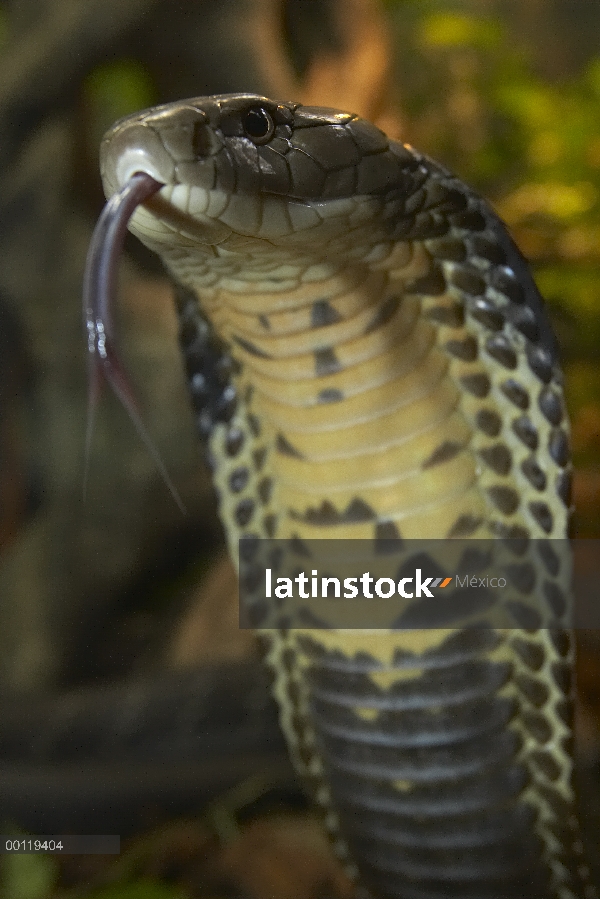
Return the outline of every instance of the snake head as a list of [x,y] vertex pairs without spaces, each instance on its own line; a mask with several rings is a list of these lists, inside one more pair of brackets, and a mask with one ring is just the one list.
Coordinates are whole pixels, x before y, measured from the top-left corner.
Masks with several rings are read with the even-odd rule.
[[233,94],[194,99],[155,108],[118,122],[105,136],[101,150],[101,169],[106,194],[111,197],[135,172],[145,172],[165,186],[134,214],[129,227],[141,240],[164,256],[170,242],[198,246],[225,244],[236,250],[240,238],[273,244],[302,243],[305,232],[310,231],[310,245],[315,246],[314,228],[320,228],[327,241],[348,229],[348,216],[361,216],[375,199],[380,210],[383,195],[398,184],[409,153],[399,144],[392,144],[377,127],[348,112],[272,101],[252,94]]
[[89,454],[93,417],[101,380],[107,380],[122,400],[176,499],[180,503],[158,453],[144,427],[135,397],[113,339],[111,317],[119,252],[127,228],[160,257],[182,285],[211,288],[218,284],[244,290],[247,277],[256,291],[259,281],[270,290],[282,289],[291,270],[309,272],[311,262],[331,261],[343,269],[348,252],[363,253],[365,245],[372,245],[379,230],[389,241],[384,213],[402,193],[404,170],[417,166],[414,155],[400,144],[393,143],[375,126],[350,113],[271,100],[252,94],[226,94],[172,103],[135,114],[116,123],[103,140],[100,153],[102,179],[108,202],[97,226],[88,257],[84,294],[84,315],[90,362],[90,412],[87,445]]

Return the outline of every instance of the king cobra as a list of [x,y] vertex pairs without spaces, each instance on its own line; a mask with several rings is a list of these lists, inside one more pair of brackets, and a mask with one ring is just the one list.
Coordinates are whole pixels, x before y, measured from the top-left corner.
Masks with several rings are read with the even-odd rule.
[[[109,380],[142,426],[112,339],[109,304],[115,281],[116,251],[127,227],[161,258],[176,284],[181,343],[199,430],[205,443],[230,551],[236,561],[240,537],[361,539],[490,537],[520,548],[520,572],[513,589],[524,610],[532,594],[543,604],[569,604],[568,572],[551,545],[567,533],[571,464],[561,376],[553,336],[532,276],[504,226],[485,202],[444,168],[353,114],[241,93],[171,103],[122,119],[105,136],[101,150],[102,179],[109,202],[90,251],[84,303],[95,397],[101,376]],[[335,849],[364,895],[397,899],[590,899],[595,895],[585,863],[574,805],[571,711],[572,636],[567,628],[541,627],[532,608],[520,627],[509,629],[266,629],[260,634],[292,760],[321,809]]]

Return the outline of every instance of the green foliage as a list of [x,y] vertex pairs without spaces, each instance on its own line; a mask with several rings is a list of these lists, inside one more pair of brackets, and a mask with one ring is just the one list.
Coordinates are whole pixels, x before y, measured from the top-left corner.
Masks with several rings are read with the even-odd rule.
[[3,899],[50,899],[57,876],[57,862],[55,858],[45,854],[22,854],[17,853],[3,855],[0,870],[0,894]]
[[582,321],[591,320],[597,303],[593,272],[600,262],[600,57],[593,59],[570,79],[552,82],[541,77],[535,69],[531,53],[503,21],[466,12],[464,2],[451,4],[429,0],[421,4],[394,3],[394,14],[399,36],[399,67],[397,75],[401,107],[407,112],[406,134],[411,143],[437,157],[492,200],[526,254],[534,261],[541,285],[549,296]]
[[487,19],[478,18],[459,12],[448,11],[432,13],[424,18],[421,25],[421,40],[426,47],[475,47],[486,49],[497,46],[502,41],[503,33],[500,23]]
[[156,92],[151,77],[143,65],[136,60],[124,58],[99,65],[88,75],[83,84],[83,93],[84,101],[89,112],[90,132],[88,136],[91,146],[97,147],[104,133],[117,120],[142,109],[153,105],[156,101]]
[[102,889],[98,891],[86,892],[86,899],[187,899],[189,894],[174,886],[166,885],[154,880],[144,879],[127,884],[116,884]]

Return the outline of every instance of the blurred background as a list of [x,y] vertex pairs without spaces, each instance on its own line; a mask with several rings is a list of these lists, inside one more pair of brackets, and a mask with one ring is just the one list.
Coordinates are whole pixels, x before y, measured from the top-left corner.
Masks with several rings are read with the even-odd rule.
[[[80,283],[90,235],[103,204],[97,153],[102,134],[116,119],[142,108],[190,96],[241,90],[355,111],[444,163],[491,201],[532,263],[562,348],[576,462],[574,536],[600,538],[600,318],[598,314],[600,244],[600,6],[580,0],[81,0],[0,0],[0,820],[3,833],[121,833],[128,841],[120,858],[16,856],[0,863],[0,895],[7,899],[91,896],[95,899],[212,895],[314,899],[349,895],[349,886],[332,860],[290,770],[250,636],[237,628],[236,591],[186,395],[170,287],[156,259],[131,238],[121,265],[118,337],[148,425],[189,512],[182,517],[119,403],[106,391],[97,417],[85,503],[82,490],[87,391]],[[598,832],[600,675],[597,634],[580,631],[578,734],[591,841]]]

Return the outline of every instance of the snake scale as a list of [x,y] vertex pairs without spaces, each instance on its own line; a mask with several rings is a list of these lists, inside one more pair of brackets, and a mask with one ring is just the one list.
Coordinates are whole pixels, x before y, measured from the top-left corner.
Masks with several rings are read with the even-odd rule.
[[[521,568],[512,590],[525,614],[521,628],[500,629],[342,630],[273,630],[260,633],[291,756],[322,811],[336,851],[367,895],[397,899],[571,899],[595,896],[583,857],[573,799],[571,707],[572,636],[567,629],[541,627],[532,616],[532,598],[555,607],[568,604],[568,571],[551,546],[567,532],[571,467],[560,367],[541,299],[522,256],[489,206],[447,170],[353,114],[239,94],[190,99],[145,111],[118,122],[102,141],[101,163],[104,188],[115,209],[128,207],[114,233],[130,229],[163,260],[176,283],[181,342],[197,424],[206,446],[231,555],[236,560],[239,537],[395,539],[491,536],[513,547]],[[112,344],[106,282],[115,280],[108,225],[92,254],[85,312],[95,381],[103,371],[130,407],[133,403]]]

